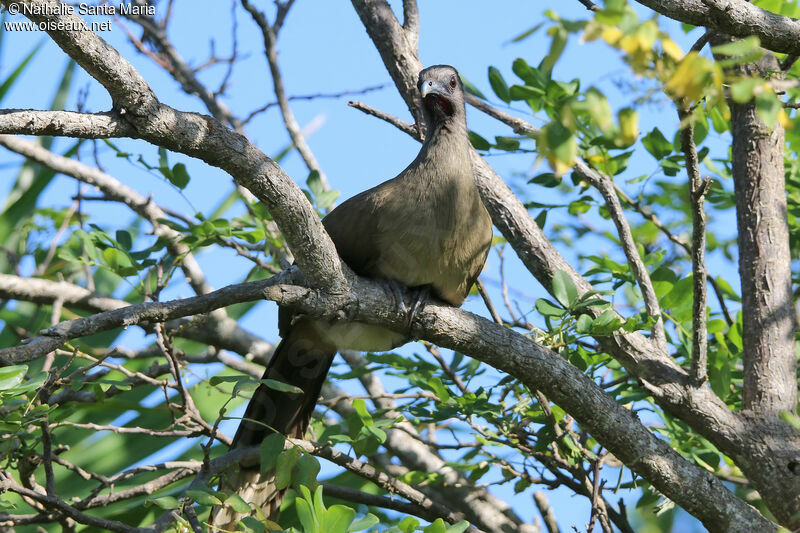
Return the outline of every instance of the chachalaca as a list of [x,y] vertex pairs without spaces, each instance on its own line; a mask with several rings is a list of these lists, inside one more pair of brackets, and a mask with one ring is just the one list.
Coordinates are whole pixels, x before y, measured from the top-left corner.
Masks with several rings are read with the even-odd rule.
[[[424,289],[433,296],[455,306],[461,305],[483,267],[491,244],[492,224],[475,185],[466,121],[463,87],[457,72],[452,66],[436,65],[420,71],[418,83],[426,126],[425,140],[418,155],[410,165],[396,177],[351,198],[333,209],[322,221],[343,261],[357,274],[386,282],[394,287],[399,283],[408,287]],[[231,447],[258,445],[272,430],[296,438],[303,438],[332,360],[338,349],[387,351],[410,340],[403,334],[363,323],[319,320],[297,315],[282,307],[279,311],[279,330],[282,338],[262,377],[283,382],[303,390],[303,394],[278,391],[263,384],[253,394]],[[262,508],[266,517],[276,520],[283,492],[276,489],[273,473],[260,474],[257,467],[244,468],[223,478],[219,488],[237,493],[246,501]],[[229,507],[217,507],[212,515],[212,525],[234,531],[241,516]]]

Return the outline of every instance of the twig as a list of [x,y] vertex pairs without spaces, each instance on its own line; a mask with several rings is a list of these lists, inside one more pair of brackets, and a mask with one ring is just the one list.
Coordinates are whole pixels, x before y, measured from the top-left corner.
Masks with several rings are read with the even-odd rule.
[[133,527],[117,521],[100,518],[84,513],[57,497],[52,496],[39,493],[33,490],[25,488],[18,484],[9,476],[4,472],[0,471],[0,490],[7,490],[15,493],[35,501],[59,513],[69,517],[80,523],[99,528],[101,530],[129,533],[144,531],[150,531],[149,529]]
[[648,272],[640,256],[629,225],[612,181],[609,177],[593,170],[581,160],[577,160],[574,168],[576,173],[583,179],[598,190],[604,198],[610,216],[616,226],[622,247],[633,275],[642,293],[648,315],[656,320],[652,330],[653,342],[666,353],[666,342],[663,319],[657,297]]
[[540,130],[522,119],[515,117],[497,109],[474,95],[466,93],[466,102],[481,111],[511,127],[514,132],[521,135],[528,134],[537,134]]
[[205,295],[167,302],[142,303],[96,314],[89,317],[66,321],[44,331],[42,336],[31,339],[28,343],[0,350],[0,355],[18,363],[29,361],[57,348],[68,340],[89,335],[118,327],[150,322],[164,322],[172,319],[199,313],[204,313],[236,303],[258,300],[264,297],[263,290],[291,279],[294,271],[286,271],[276,276],[264,280],[228,286]]
[[327,483],[323,483],[324,495],[360,504],[388,509],[422,518],[429,521],[433,521],[437,516],[426,509],[415,504],[387,497],[371,494],[344,486]]
[[706,29],[702,36],[694,43],[689,51],[700,52],[705,45],[709,42],[711,38],[715,35],[715,31],[710,29]]
[[[682,238],[676,235],[651,211],[645,206],[629,197],[622,189],[615,185],[617,193],[624,202],[635,210],[642,216],[649,221],[668,237],[668,239],[678,245],[687,255],[691,256],[692,252],[691,244]],[[734,322],[725,302],[724,296],[719,285],[714,277],[709,276],[708,281],[714,291],[726,322],[730,326]]]
[[497,312],[494,306],[484,285],[480,279],[476,279],[476,286],[480,295],[482,298],[490,314],[495,322],[502,325],[503,323],[502,319]]
[[[295,101],[309,101],[319,99],[334,99],[341,98],[345,96],[360,95],[383,89],[390,85],[387,83],[377,85],[369,86],[362,89],[348,90],[331,93],[319,93],[304,95],[287,96],[286,100],[290,102]],[[274,101],[266,104],[252,111],[243,121],[244,124],[248,124],[256,116],[266,111],[271,108],[279,105],[279,101]]]
[[596,11],[600,10],[600,7],[595,4],[590,0],[578,0],[581,4],[585,6],[588,10],[592,11]]
[[678,112],[681,123],[681,144],[684,154],[689,182],[689,194],[693,225],[692,240],[693,310],[691,377],[697,387],[707,380],[707,319],[706,306],[707,296],[706,289],[707,271],[705,265],[706,231],[704,200],[710,181],[701,179],[694,137],[694,126],[691,117],[691,112],[679,103]]
[[391,124],[415,139],[420,140],[420,137],[416,127],[412,124],[405,122],[398,118],[377,109],[359,101],[351,101],[346,105],[357,109],[367,114],[374,116]]
[[273,83],[273,88],[284,123],[286,129],[297,151],[300,155],[309,171],[319,172],[320,180],[326,190],[330,188],[326,177],[308,144],[292,111],[287,98],[278,61],[277,42],[278,33],[287,14],[293,3],[293,0],[279,3],[274,25],[270,25],[265,15],[247,0],[240,0],[243,7],[251,16],[256,24],[261,30],[265,52]]

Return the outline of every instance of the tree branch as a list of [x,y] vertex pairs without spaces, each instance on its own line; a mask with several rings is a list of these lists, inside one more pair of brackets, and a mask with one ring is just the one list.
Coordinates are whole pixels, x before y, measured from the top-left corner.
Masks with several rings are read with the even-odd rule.
[[800,54],[800,21],[768,11],[742,0],[635,0],[641,4],[672,19],[697,26],[712,28],[723,34],[739,37],[754,35],[758,36],[763,47],[778,52],[794,54]]
[[679,107],[678,111],[681,122],[680,138],[686,164],[686,168],[689,179],[689,197],[693,224],[692,241],[693,307],[692,350],[691,375],[696,385],[702,384],[707,378],[707,336],[706,289],[707,273],[705,264],[706,233],[704,203],[704,197],[708,187],[708,181],[704,182],[700,174],[694,136],[694,125],[691,120],[691,113],[687,108]]
[[[266,57],[272,78],[273,88],[284,123],[286,129],[294,145],[309,171],[317,171],[325,188],[330,188],[327,179],[312,151],[308,145],[299,125],[296,120],[288,101],[283,82],[283,77],[278,63],[277,40],[280,25],[271,26],[265,15],[247,0],[240,0],[242,6],[251,16],[256,24],[260,28],[264,45]],[[291,3],[287,3],[284,11],[287,12]]]
[[[429,303],[412,324],[411,335],[469,355],[516,377],[533,390],[540,390],[574,416],[595,438],[628,466],[647,479],[661,492],[699,518],[711,529],[723,529],[727,531],[774,531],[774,527],[747,504],[735,497],[712,475],[682,458],[664,442],[650,433],[632,413],[620,405],[580,371],[559,356],[511,330],[459,309]],[[33,356],[27,346],[39,347],[39,355],[43,355],[65,340],[147,320],[158,321],[207,311],[209,307],[220,306],[265,297],[289,308],[301,310],[313,317],[332,319],[343,316],[348,319],[384,326],[397,331],[404,331],[406,318],[376,282],[354,278],[351,283],[353,294],[328,294],[292,285],[277,285],[291,280],[292,270],[283,276],[224,288],[210,294],[177,301],[140,304],[81,319],[64,322],[46,331],[47,335],[25,345],[0,351],[0,355],[19,361]]]

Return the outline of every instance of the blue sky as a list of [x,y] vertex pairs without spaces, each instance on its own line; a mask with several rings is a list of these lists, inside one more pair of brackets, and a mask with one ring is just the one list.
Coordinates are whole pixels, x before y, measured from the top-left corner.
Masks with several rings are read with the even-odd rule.
[[[386,83],[387,88],[354,97],[297,102],[292,106],[300,124],[321,123],[308,141],[333,187],[346,198],[397,174],[415,157],[419,144],[403,133],[346,105],[347,99],[357,99],[409,121],[409,115],[350,3],[313,0],[298,0],[284,25],[278,44],[286,91],[291,95],[339,92]],[[420,0],[421,29],[419,48],[423,64],[450,63],[488,96],[493,96],[486,77],[487,66],[496,66],[512,81],[511,62],[519,56],[536,65],[548,51],[549,40],[542,30],[520,43],[508,44],[508,40],[542,21],[545,9],[552,9],[564,18],[585,18],[586,9],[577,1],[531,1]],[[219,170],[173,153],[170,161],[184,161],[193,180],[181,195],[161,178],[115,157],[101,144],[101,160],[109,173],[160,204],[190,216],[196,211],[209,213],[232,188],[231,178]],[[207,60],[213,38],[217,55],[223,58],[231,52],[231,10],[228,2],[203,0],[176,2],[170,36],[178,51],[194,66]],[[0,59],[0,78],[5,77],[22,56],[42,39],[47,44],[4,103],[5,107],[46,108],[66,63],[62,53],[40,33],[7,33]],[[236,10],[239,30],[239,60],[223,100],[240,117],[274,99],[258,33],[241,8]],[[581,78],[582,87],[598,86],[606,93],[614,110],[631,104],[631,95],[613,83],[627,72],[617,53],[602,44],[571,41],[553,76],[560,79]],[[101,35],[123,53],[146,78],[163,102],[183,110],[205,111],[199,101],[182,93],[176,83],[147,57],[132,50],[120,25]],[[525,199],[566,204],[557,192],[529,187],[519,175],[531,171],[535,156],[498,156],[489,159],[494,169]],[[252,121],[246,129],[251,140],[267,154],[278,154],[289,142],[275,106]],[[199,260],[214,288],[239,281],[249,267],[227,251],[200,253]],[[586,499],[564,491],[548,492],[563,530],[584,526],[590,514]],[[508,251],[506,269],[513,296],[525,310],[544,292]],[[108,110],[111,102],[101,87],[81,72],[67,106],[74,110],[80,91],[88,90],[84,108],[90,111]],[[657,126],[671,133],[678,124],[673,108],[656,104],[640,108],[642,134]],[[264,303],[242,321],[243,326],[273,341],[277,339],[274,304]],[[134,217],[115,204],[94,203],[89,208],[96,223],[124,228]],[[490,140],[495,135],[511,135],[509,128],[469,108],[468,126]],[[74,182],[61,177],[47,190],[43,202],[49,206],[67,206],[76,189]],[[507,488],[499,488],[496,494],[509,499],[523,518],[532,519],[535,513],[528,496],[513,496]],[[281,165],[301,186],[309,173],[298,156],[293,153]],[[151,162],[157,161],[156,149],[140,141],[114,141],[127,152],[140,153]],[[627,178],[652,171],[655,162],[645,152],[633,158]],[[498,260],[491,255],[484,276],[496,302],[501,301],[496,287]],[[200,77],[213,88],[219,84],[226,66],[218,65],[205,70]],[[167,291],[166,297],[188,296],[191,290],[183,283]],[[16,172],[3,170],[0,174],[0,188],[7,191]],[[677,30],[672,35],[685,48],[697,37]],[[623,257],[619,251],[608,249],[607,241],[588,239],[616,258]],[[483,304],[475,298],[464,307],[485,315]],[[564,209],[549,214],[548,225],[569,216]],[[0,166],[20,160],[14,155],[0,152]],[[561,252],[574,262],[578,251],[562,247]],[[142,340],[132,331],[124,341],[134,345]],[[736,273],[726,266],[725,276],[736,286]],[[609,223],[597,217],[591,220],[604,229],[612,229]],[[712,268],[724,265],[720,258],[710,257]],[[526,115],[519,104],[509,111]],[[609,484],[616,481],[616,473],[609,472]],[[720,220],[717,227],[729,226],[729,220]],[[726,139],[711,141],[722,148]],[[57,142],[56,151],[69,143]],[[260,2],[269,11],[272,2]]]

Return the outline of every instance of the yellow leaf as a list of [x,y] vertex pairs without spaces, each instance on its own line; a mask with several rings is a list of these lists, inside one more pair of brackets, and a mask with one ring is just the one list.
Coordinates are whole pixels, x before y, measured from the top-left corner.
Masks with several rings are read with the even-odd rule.
[[618,119],[622,141],[625,146],[629,146],[635,142],[639,135],[638,124],[638,115],[636,111],[630,108],[623,108],[618,113]]
[[683,56],[683,53],[679,45],[677,45],[674,41],[667,37],[663,37],[661,41],[661,45],[663,50],[665,54],[677,62],[680,61]]
[[678,63],[677,67],[670,78],[665,85],[665,90],[674,97],[685,98],[691,101],[699,100],[704,94],[706,89],[712,81],[713,68],[710,62],[693,51],[688,54]]
[[787,130],[792,129],[794,124],[788,116],[784,109],[780,109],[777,118],[780,124]]
[[613,46],[616,46],[619,40],[623,37],[623,33],[617,28],[609,26],[603,29],[601,33],[601,37],[604,41]]

